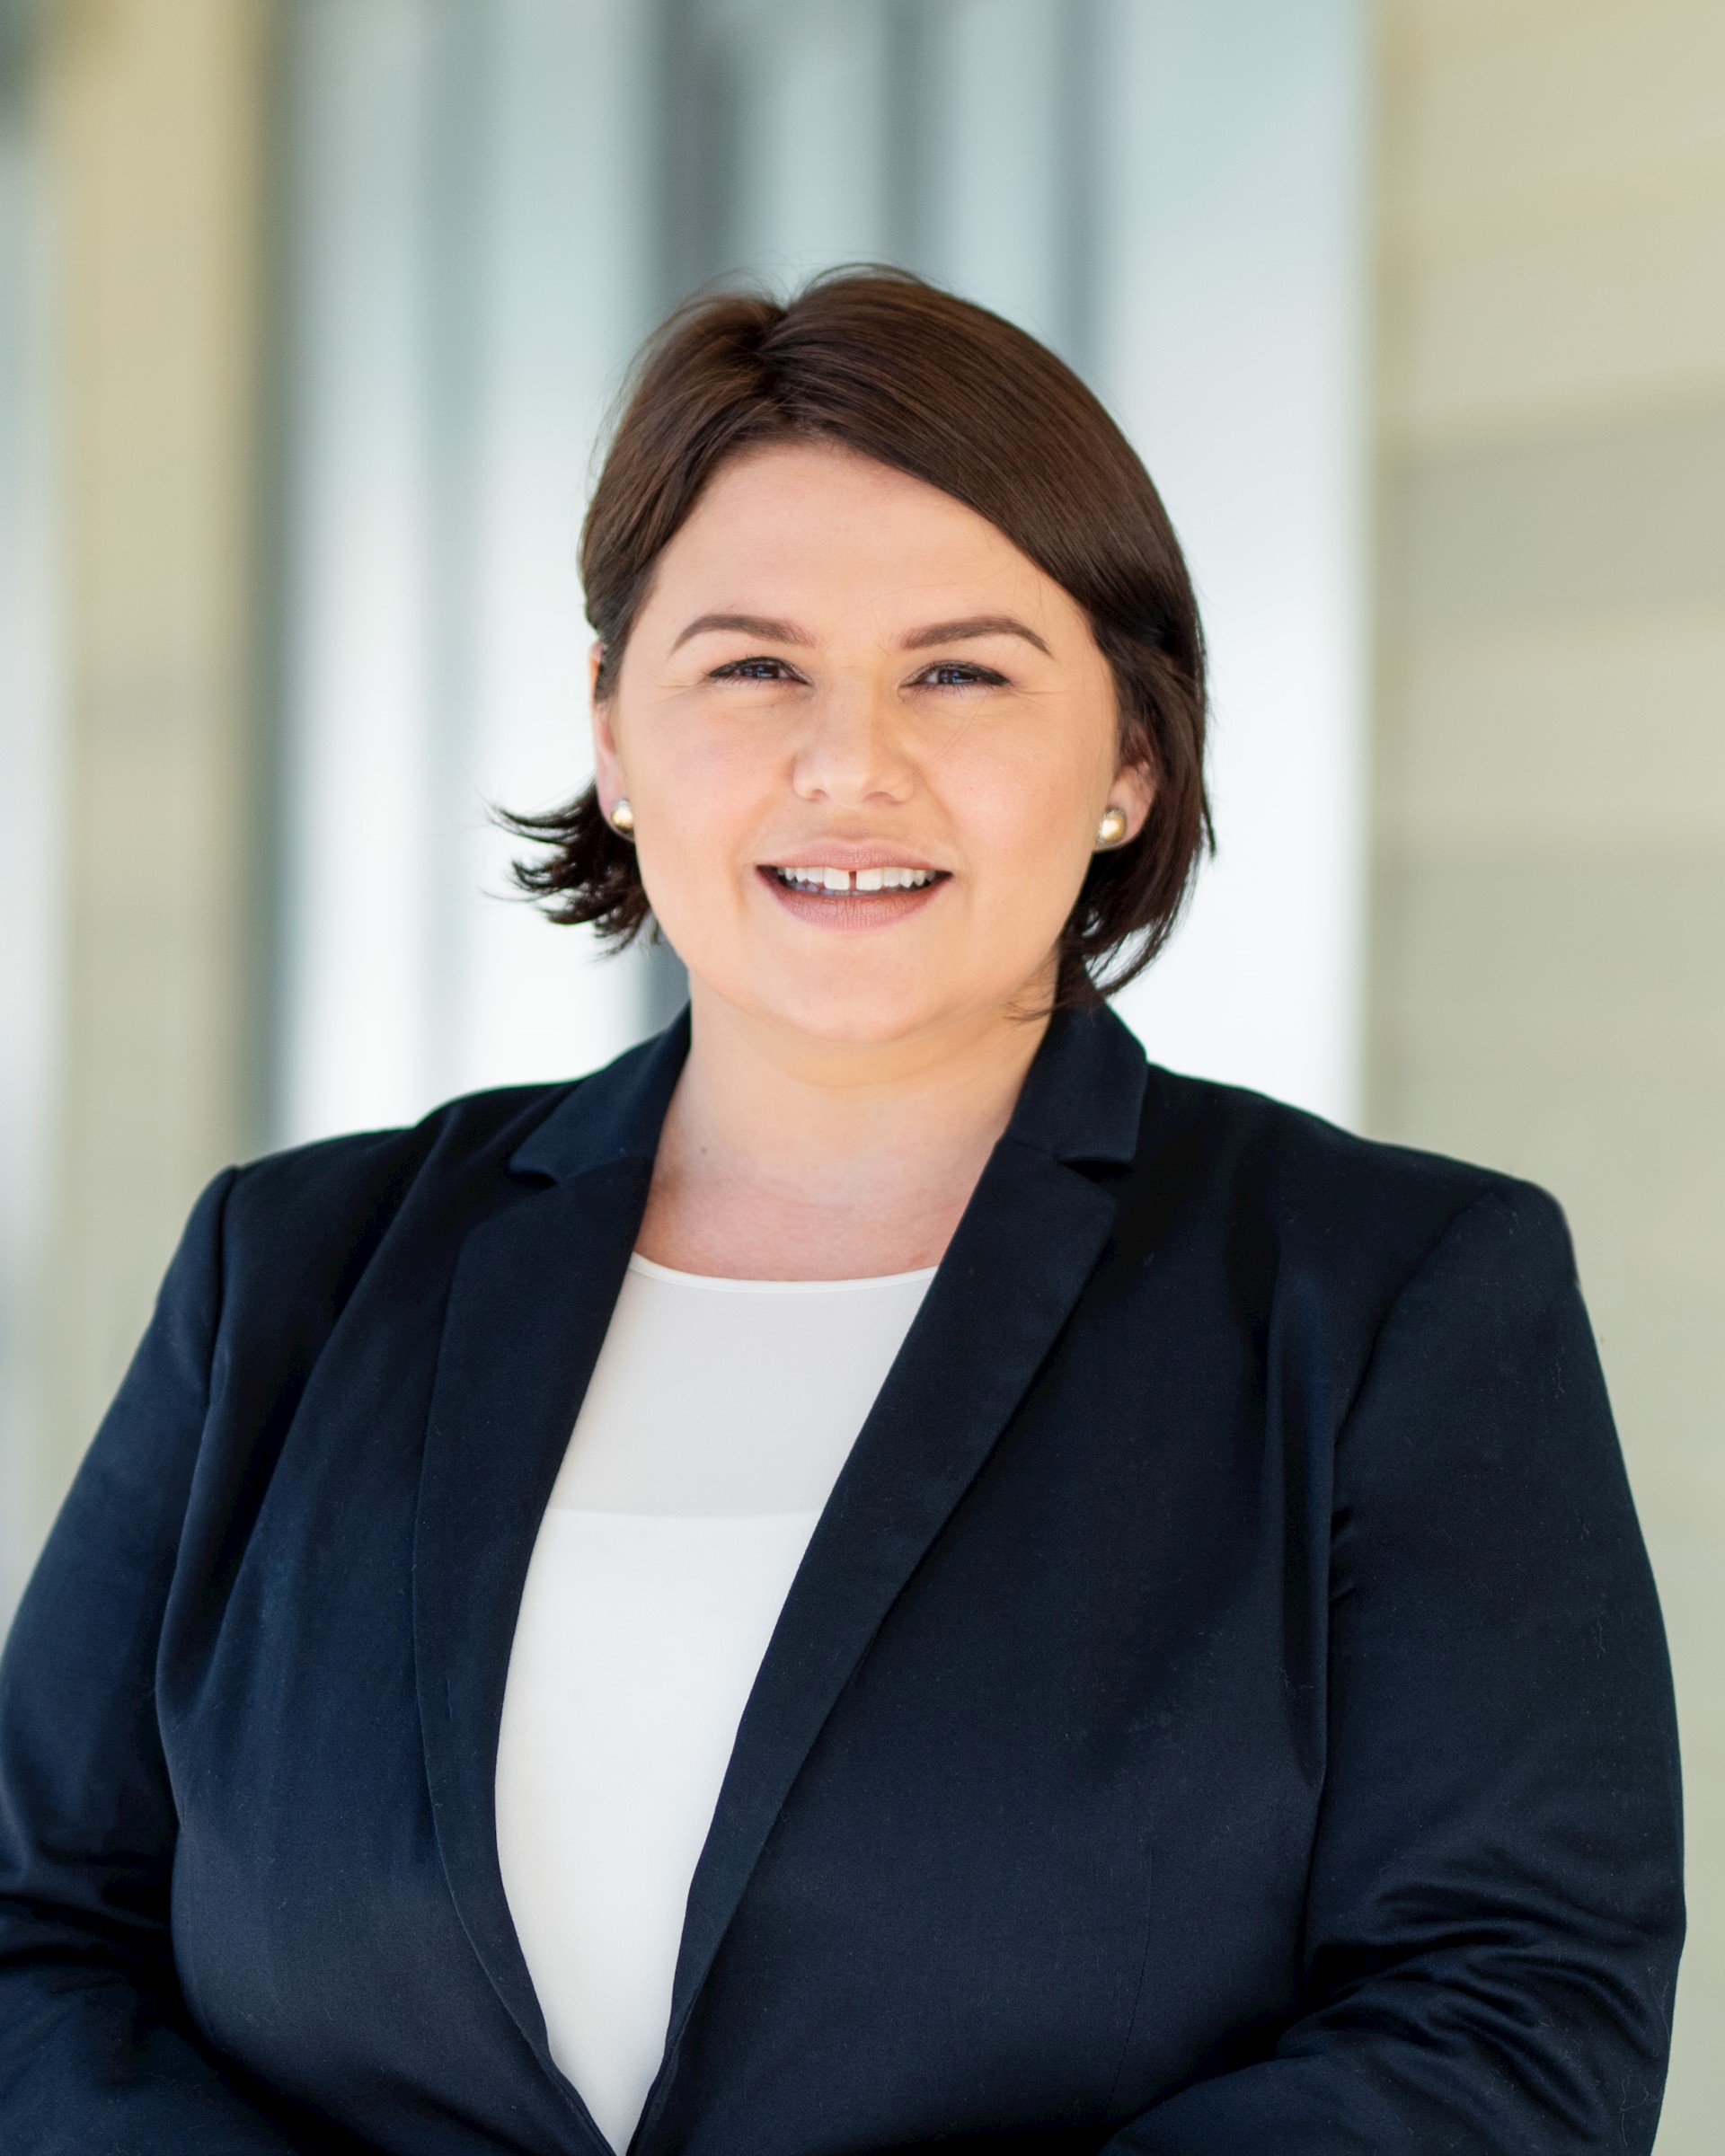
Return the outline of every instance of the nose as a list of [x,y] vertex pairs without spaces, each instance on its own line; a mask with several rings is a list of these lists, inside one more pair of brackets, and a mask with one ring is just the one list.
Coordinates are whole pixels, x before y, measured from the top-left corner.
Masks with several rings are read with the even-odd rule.
[[809,704],[796,753],[793,782],[800,797],[840,808],[903,802],[914,789],[915,776],[903,717],[890,694],[860,676],[835,677],[822,684]]

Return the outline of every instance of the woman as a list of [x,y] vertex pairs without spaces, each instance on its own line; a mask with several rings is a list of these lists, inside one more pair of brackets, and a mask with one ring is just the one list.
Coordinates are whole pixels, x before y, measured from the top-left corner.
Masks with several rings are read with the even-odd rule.
[[691,1008],[667,1033],[586,1081],[457,1100],[416,1128],[321,1144],[223,1175],[197,1206],[147,1337],[79,1477],[18,1619],[0,1687],[0,2126],[7,2151],[747,2152],[747,2156],[955,2147],[1137,2152],[1646,2151],[1657,2119],[1680,1926],[1676,1741],[1660,1626],[1560,1214],[1540,1192],[1462,1164],[1362,1143],[1267,1100],[1154,1070],[1099,994],[1154,952],[1203,842],[1201,640],[1181,558],[1149,481],[1101,408],[1052,356],[1000,321],[904,278],[846,275],[795,298],[712,297],[676,319],[648,356],[593,499],[582,551],[595,650],[596,788],[527,830],[553,847],[528,881],[618,940],[655,920],[688,964]]

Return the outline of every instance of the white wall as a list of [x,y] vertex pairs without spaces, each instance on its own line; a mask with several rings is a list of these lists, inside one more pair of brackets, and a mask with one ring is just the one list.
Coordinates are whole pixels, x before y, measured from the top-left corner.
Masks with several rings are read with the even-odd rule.
[[4,1628],[31,1559],[40,1498],[35,1484],[42,1417],[39,1365],[57,1026],[55,985],[59,949],[59,785],[51,464],[53,428],[49,364],[49,238],[37,115],[20,85],[0,84],[0,1630]]

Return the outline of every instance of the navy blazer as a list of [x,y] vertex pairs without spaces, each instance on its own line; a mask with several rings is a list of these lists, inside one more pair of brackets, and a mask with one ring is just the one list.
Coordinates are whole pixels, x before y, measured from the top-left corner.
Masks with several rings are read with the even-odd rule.
[[[633,2145],[644,2156],[810,2156],[919,2149],[1297,2156],[1649,2149],[1655,2127],[1681,1928],[1676,1744],[1661,1627],[1560,1213],[1535,1188],[1447,1161],[1364,1143],[1266,1100],[1149,1069],[1126,1029],[1101,1012],[1057,1019],[815,1533],[753,1690],[689,1897],[665,2057]],[[0,1678],[0,2143],[11,2156],[383,2150],[406,2156],[603,2156],[578,2093],[555,2069],[499,1876],[492,1785],[506,1667],[529,1552],[641,1222],[659,1126],[687,1044],[686,1021],[594,1077],[457,1100],[414,1129],[321,1144],[223,1175],[198,1204],[145,1341],[80,1473],[20,1612]]]

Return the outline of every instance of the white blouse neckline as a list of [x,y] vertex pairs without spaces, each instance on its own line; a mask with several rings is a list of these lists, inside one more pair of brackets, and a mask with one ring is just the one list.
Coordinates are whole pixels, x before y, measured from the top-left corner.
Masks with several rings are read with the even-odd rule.
[[938,1268],[933,1266],[898,1273],[838,1279],[757,1279],[697,1274],[667,1267],[636,1251],[629,1259],[629,1270],[673,1286],[723,1293],[794,1294],[830,1293],[897,1287],[932,1281]]

